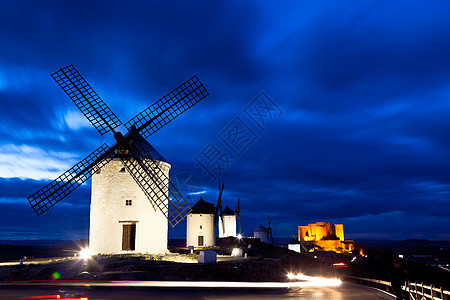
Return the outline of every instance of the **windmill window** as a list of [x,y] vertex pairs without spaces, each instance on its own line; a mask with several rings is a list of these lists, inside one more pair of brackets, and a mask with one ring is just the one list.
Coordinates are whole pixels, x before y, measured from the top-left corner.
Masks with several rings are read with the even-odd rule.
[[202,225],[200,225],[200,229],[202,229]]
[[121,173],[125,173],[125,167],[124,167],[120,169],[119,172]]
[[132,206],[132,200],[126,200],[125,205],[128,206]]

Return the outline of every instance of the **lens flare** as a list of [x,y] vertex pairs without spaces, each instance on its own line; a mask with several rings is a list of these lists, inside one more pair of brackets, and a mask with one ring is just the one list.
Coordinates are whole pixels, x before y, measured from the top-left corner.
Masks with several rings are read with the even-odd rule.
[[83,249],[82,249],[79,254],[79,258],[82,259],[86,259],[91,258],[92,254],[92,252],[87,248]]
[[51,275],[53,280],[57,280],[60,279],[61,275],[59,272],[55,272]]

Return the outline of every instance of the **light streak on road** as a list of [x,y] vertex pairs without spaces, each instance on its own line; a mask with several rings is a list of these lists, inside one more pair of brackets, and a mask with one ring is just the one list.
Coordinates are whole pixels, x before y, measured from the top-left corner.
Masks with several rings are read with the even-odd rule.
[[307,286],[312,286],[317,287],[322,286],[326,287],[327,286],[338,286],[342,284],[341,280],[337,279],[326,278],[320,277],[308,276],[300,273],[296,275],[294,275],[293,279],[301,280],[309,283],[311,284]]
[[330,279],[318,277],[314,277],[302,275],[304,279],[298,281],[280,282],[235,282],[213,281],[32,281],[6,282],[0,283],[0,285],[17,286],[23,285],[50,286],[64,286],[99,287],[142,287],[165,288],[236,288],[275,289],[286,288],[309,287],[339,286],[342,281],[335,279]]

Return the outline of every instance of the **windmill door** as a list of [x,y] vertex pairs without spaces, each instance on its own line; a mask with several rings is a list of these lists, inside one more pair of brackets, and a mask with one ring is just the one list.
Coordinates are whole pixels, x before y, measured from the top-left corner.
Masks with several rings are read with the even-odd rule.
[[136,228],[136,224],[124,224],[123,226],[122,245],[122,250],[135,250],[135,246]]

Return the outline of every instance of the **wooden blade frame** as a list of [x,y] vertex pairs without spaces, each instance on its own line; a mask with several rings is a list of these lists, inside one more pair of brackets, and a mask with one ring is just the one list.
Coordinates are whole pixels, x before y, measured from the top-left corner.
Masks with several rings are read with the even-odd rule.
[[140,135],[145,139],[170,122],[204,98],[209,95],[202,83],[194,76],[125,124],[130,133],[124,138],[120,132],[115,132],[115,128],[123,124],[103,101],[75,68],[73,65],[69,65],[52,74],[53,78],[85,116],[91,122],[101,135],[109,131],[113,132],[117,142],[113,147],[108,149],[107,144],[103,145],[77,164],[27,199],[37,215],[41,215],[77,188],[92,176],[92,169],[96,171],[108,163],[110,157],[116,149],[125,149],[130,151],[130,157],[121,159],[134,179],[151,201],[164,213],[172,227],[184,219],[190,207],[159,166],[139,143],[131,146],[131,141]]
[[141,188],[148,198],[165,215],[168,220],[170,225],[173,227],[184,219],[189,209],[191,208],[160,167],[158,162],[154,160],[148,152],[142,147],[140,143],[132,143],[132,147],[129,147],[130,151],[128,157],[124,156],[122,160],[127,169],[136,182]]
[[135,127],[142,137],[147,138],[197,103],[204,98],[209,95],[202,83],[198,80],[197,76],[194,76],[188,80],[133,118],[124,125],[129,130]]
[[[222,228],[222,232],[224,236],[225,234],[225,228],[224,219],[222,211],[222,196],[224,188],[224,184],[221,185],[220,178],[219,181],[219,192],[218,201],[216,209],[216,211],[218,211],[220,215],[219,216],[221,220]],[[220,231],[220,228],[217,229]],[[216,212],[216,216],[217,218],[217,214]]]
[[109,162],[108,157],[114,150],[110,148],[105,144],[104,144],[90,154],[67,171],[32,195],[28,199],[31,206],[38,216],[45,212],[71,193],[80,186],[92,176],[92,171],[96,171]]
[[239,229],[239,230],[240,235],[242,231],[241,227],[241,223],[240,208],[240,202],[239,197],[237,201],[236,213],[238,217]]
[[57,83],[64,91],[79,109],[98,131],[102,135],[109,131],[114,131],[114,129],[123,123],[117,117],[97,94],[76,69],[72,64],[59,70],[51,75]]

